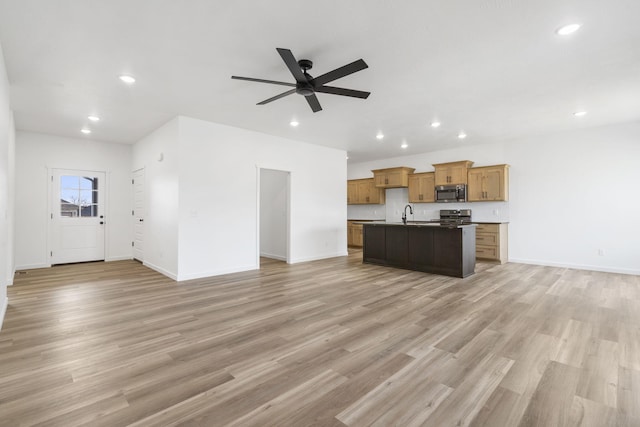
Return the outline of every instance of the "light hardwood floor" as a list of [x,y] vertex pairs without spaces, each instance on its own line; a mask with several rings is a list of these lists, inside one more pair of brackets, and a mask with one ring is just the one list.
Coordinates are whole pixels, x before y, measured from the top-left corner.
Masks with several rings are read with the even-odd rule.
[[351,256],[294,265],[265,260],[261,270],[177,283],[132,261],[61,266],[18,274],[9,292],[10,305],[0,337],[0,426],[92,426],[432,426],[640,426],[640,277],[518,264],[478,264],[476,275],[461,279],[362,264],[360,251],[352,251]]

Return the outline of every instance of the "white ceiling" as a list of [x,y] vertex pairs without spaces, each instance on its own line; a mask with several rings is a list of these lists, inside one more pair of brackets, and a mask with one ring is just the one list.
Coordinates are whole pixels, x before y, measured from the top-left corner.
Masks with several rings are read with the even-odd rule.
[[[17,129],[121,143],[133,143],[178,114],[289,138],[348,150],[352,162],[514,139],[518,137],[640,119],[640,0],[334,0],[317,2],[284,0],[273,1],[153,0],[0,0],[0,39],[11,86],[11,98]],[[319,75],[362,57],[370,68],[331,83],[337,86],[372,92],[367,100],[318,93],[324,111],[313,113],[303,98],[295,94],[260,107],[254,104],[284,91],[286,87],[230,79],[235,75],[294,82],[275,48],[290,48],[296,57],[314,61],[313,75]],[[574,21],[584,25],[576,34],[563,38],[554,33],[558,27]],[[129,87],[118,80],[119,74],[130,73],[138,82]],[[103,119],[98,124],[88,124],[88,114],[97,114]],[[572,116],[577,109],[589,111],[582,119]],[[78,131],[88,125],[94,132],[86,137]],[[438,130],[428,126],[434,118],[443,123]],[[456,138],[461,129],[469,135],[465,141]],[[288,125],[294,117],[301,123],[296,129]],[[386,135],[381,142],[374,137],[379,130]],[[399,147],[406,140],[407,150]]]

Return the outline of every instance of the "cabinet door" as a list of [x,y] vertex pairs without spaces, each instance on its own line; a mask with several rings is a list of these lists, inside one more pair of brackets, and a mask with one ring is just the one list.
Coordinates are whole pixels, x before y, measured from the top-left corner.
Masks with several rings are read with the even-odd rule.
[[357,182],[352,181],[348,181],[347,184],[347,204],[357,204],[358,202],[357,197],[358,199],[357,193],[358,189],[357,186]]
[[483,179],[484,175],[483,170],[475,170],[471,169],[468,174],[468,189],[467,187],[468,195],[467,200],[471,202],[472,201],[480,201],[484,200],[484,196]]
[[376,187],[373,179],[368,180],[368,185],[369,203],[374,204],[384,204],[384,191]]
[[358,181],[357,186],[357,190],[358,194],[357,199],[357,203],[361,204],[365,204],[370,203],[370,197],[369,190],[370,186],[369,181],[365,180],[366,181]]
[[435,178],[433,173],[428,173],[430,174],[423,175],[421,185],[422,202],[429,203],[435,202]]
[[420,174],[409,175],[409,203],[427,203],[435,201],[435,188],[434,173],[422,173]]
[[387,184],[387,174],[385,173],[375,173],[374,176],[374,182],[376,187],[385,187]]
[[363,226],[361,225],[354,225],[353,228],[353,241],[352,245],[354,246],[361,247],[363,246]]
[[456,165],[450,167],[449,175],[450,179],[450,185],[461,184],[465,184],[467,179],[467,167],[463,165]]
[[437,167],[435,170],[435,185],[437,186],[444,185],[448,185],[450,184],[449,179],[449,168],[447,167]]
[[409,253],[408,258],[408,262],[412,268],[423,269],[421,270],[427,269],[434,264],[434,256],[435,250],[433,242],[435,230],[431,227],[417,227],[412,229],[411,229],[408,235],[408,248]]
[[484,192],[485,200],[492,201],[505,200],[504,175],[503,169],[495,168],[497,169],[486,169],[484,173]]
[[420,175],[410,175],[408,183],[408,201],[411,203],[418,203],[422,202],[421,198],[421,194],[422,180]]
[[363,261],[369,261],[382,263],[386,262],[386,235],[384,226],[377,226],[371,225],[364,227],[363,236]]
[[386,227],[386,260],[393,264],[400,266],[407,265],[408,261],[408,227],[400,226],[392,226],[390,227]]
[[388,172],[387,175],[387,185],[395,187],[399,187],[403,185],[404,184],[403,179],[403,173],[399,171],[395,171],[393,172]]

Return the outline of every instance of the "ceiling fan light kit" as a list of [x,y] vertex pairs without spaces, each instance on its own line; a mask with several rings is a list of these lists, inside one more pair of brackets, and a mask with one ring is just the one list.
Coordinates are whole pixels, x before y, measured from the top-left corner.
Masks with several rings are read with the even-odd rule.
[[361,59],[314,78],[307,73],[313,66],[313,62],[307,59],[296,60],[292,52],[288,49],[277,48],[278,52],[295,79],[296,83],[281,82],[277,81],[237,76],[230,77],[233,79],[288,86],[293,88],[256,104],[258,105],[264,105],[294,93],[304,96],[307,102],[314,113],[323,110],[315,93],[322,93],[366,99],[370,94],[369,92],[330,86],[325,86],[325,84],[362,70],[368,68],[368,65]]

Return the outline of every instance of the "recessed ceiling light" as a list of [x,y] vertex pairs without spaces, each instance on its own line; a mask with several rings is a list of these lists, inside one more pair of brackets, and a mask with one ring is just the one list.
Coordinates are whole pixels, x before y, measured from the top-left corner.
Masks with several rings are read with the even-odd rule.
[[585,111],[578,111],[574,113],[574,116],[577,117],[581,117],[586,115],[588,113]]
[[124,83],[131,84],[135,83],[136,79],[134,77],[127,75],[123,75],[119,76],[120,80],[124,82]]
[[100,117],[94,115],[90,115],[87,117],[90,121],[95,122],[100,121]]
[[468,136],[467,135],[466,133],[461,131],[458,135],[458,138],[460,139],[464,139]]
[[299,124],[300,123],[294,120],[290,122],[290,125],[293,127],[297,127]]
[[437,121],[435,121],[431,123],[431,127],[436,128],[440,127],[441,123]]
[[581,24],[573,23],[575,24],[571,24],[567,25],[561,27],[556,30],[556,34],[563,36],[569,35],[577,31],[581,26]]
[[91,130],[89,129],[84,128],[80,130],[82,131],[81,132],[84,134],[90,134],[91,132]]
[[383,135],[380,131],[376,136],[376,139],[380,140],[384,138],[384,133]]
[[406,149],[408,146],[409,145],[405,142],[403,142],[401,146],[401,148]]

